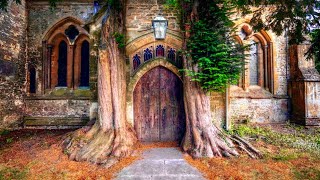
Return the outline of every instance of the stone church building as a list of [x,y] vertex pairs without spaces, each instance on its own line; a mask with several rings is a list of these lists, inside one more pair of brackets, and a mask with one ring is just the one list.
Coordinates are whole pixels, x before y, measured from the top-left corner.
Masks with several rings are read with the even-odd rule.
[[[108,16],[108,9],[98,14],[101,7],[95,0],[71,0],[58,3],[56,9],[52,9],[46,0],[23,0],[20,5],[10,2],[7,11],[0,14],[0,128],[18,127],[35,128],[74,128],[83,126],[90,120],[98,117],[98,100],[97,83],[99,78],[98,74],[99,50],[104,45],[101,40],[112,24],[106,24]],[[238,43],[250,46],[245,70],[242,74],[237,85],[233,85],[224,93],[210,93],[211,98],[212,122],[221,127],[230,127],[231,123],[247,121],[259,123],[281,123],[289,121],[305,125],[320,125],[320,80],[319,73],[315,70],[313,61],[303,57],[309,45],[289,46],[286,35],[277,36],[272,32],[266,31],[254,32],[248,22],[250,17],[234,20],[238,31],[235,38]],[[136,130],[147,128],[158,132],[161,128],[161,124],[168,123],[173,127],[170,135],[175,134],[174,126],[184,124],[183,85],[180,72],[182,65],[180,50],[182,46],[182,34],[176,13],[163,9],[164,0],[127,0],[125,7],[125,40],[124,49],[126,57],[127,101],[127,121],[135,126]],[[159,15],[159,11],[168,22],[164,39],[156,39],[152,25],[152,21]],[[159,116],[157,125],[148,128],[148,120]],[[138,134],[140,139],[149,138],[140,130]]]

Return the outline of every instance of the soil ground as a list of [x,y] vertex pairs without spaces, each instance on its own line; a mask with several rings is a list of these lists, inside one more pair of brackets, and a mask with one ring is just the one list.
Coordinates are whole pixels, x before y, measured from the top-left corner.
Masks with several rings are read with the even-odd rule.
[[[112,179],[119,171],[128,166],[140,158],[138,150],[134,156],[124,159],[111,168],[106,168],[85,162],[80,162],[70,161],[61,148],[61,144],[66,135],[71,130],[19,130],[8,132],[2,132],[0,136],[0,180],[5,179],[65,179]],[[185,154],[184,156],[187,161],[203,173],[203,175],[209,179],[320,179],[320,157],[315,156],[311,153],[305,152],[290,148],[284,148],[280,146],[268,144],[263,141],[253,141],[254,146],[266,154],[263,159],[251,159],[244,154],[237,158],[233,158],[193,159]],[[178,145],[175,143],[156,143],[137,147],[139,151],[157,147],[173,147]],[[282,133],[292,133],[291,128],[277,125],[273,128]],[[307,129],[306,132],[311,131]]]

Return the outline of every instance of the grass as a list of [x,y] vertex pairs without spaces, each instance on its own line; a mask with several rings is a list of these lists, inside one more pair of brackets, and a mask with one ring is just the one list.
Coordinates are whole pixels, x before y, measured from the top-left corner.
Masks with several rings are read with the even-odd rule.
[[311,152],[316,154],[314,155],[320,156],[320,135],[319,130],[315,130],[315,131],[311,133],[307,133],[304,131],[304,127],[298,126],[286,125],[293,130],[288,133],[280,133],[275,131],[270,128],[263,128],[258,126],[248,125],[240,125],[232,129],[231,134],[236,134],[242,137],[246,136],[252,138],[256,140],[262,140],[270,144],[283,147],[292,148],[296,148],[302,151],[306,151]]
[[26,179],[26,177],[28,170],[26,169],[21,170],[17,168],[16,168],[1,166],[1,163],[0,165],[0,180],[21,180]]
[[295,168],[293,171],[294,175],[297,180],[302,180],[306,179],[311,180],[319,180],[320,178],[320,171],[319,169],[311,168],[305,168],[299,169],[301,168]]

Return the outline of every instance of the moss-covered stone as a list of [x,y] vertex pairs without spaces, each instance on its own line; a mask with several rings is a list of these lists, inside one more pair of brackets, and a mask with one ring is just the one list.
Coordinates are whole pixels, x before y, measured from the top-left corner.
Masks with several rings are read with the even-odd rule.
[[77,89],[73,91],[73,95],[77,97],[89,97],[93,94],[92,93],[89,88],[87,89]]

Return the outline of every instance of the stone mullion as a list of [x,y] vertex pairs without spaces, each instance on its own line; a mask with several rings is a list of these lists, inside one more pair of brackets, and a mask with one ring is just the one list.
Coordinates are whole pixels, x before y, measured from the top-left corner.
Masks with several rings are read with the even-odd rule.
[[78,43],[75,46],[74,51],[74,55],[75,53],[74,58],[74,74],[73,72],[74,79],[73,84],[74,82],[74,88],[78,88],[80,84],[80,75],[81,71],[80,73],[81,67],[81,45],[82,44]]
[[272,59],[273,55],[272,51],[273,47],[273,43],[271,42],[269,42],[268,45],[269,49],[268,50],[269,54],[268,52],[268,59],[270,67],[268,68],[270,75],[270,79],[269,84],[270,92],[273,93],[274,93],[274,89],[273,86],[274,82],[273,69],[273,57]]
[[67,87],[69,88],[73,88],[74,84],[73,83],[73,76],[74,60],[74,45],[69,45],[68,48],[67,65]]

